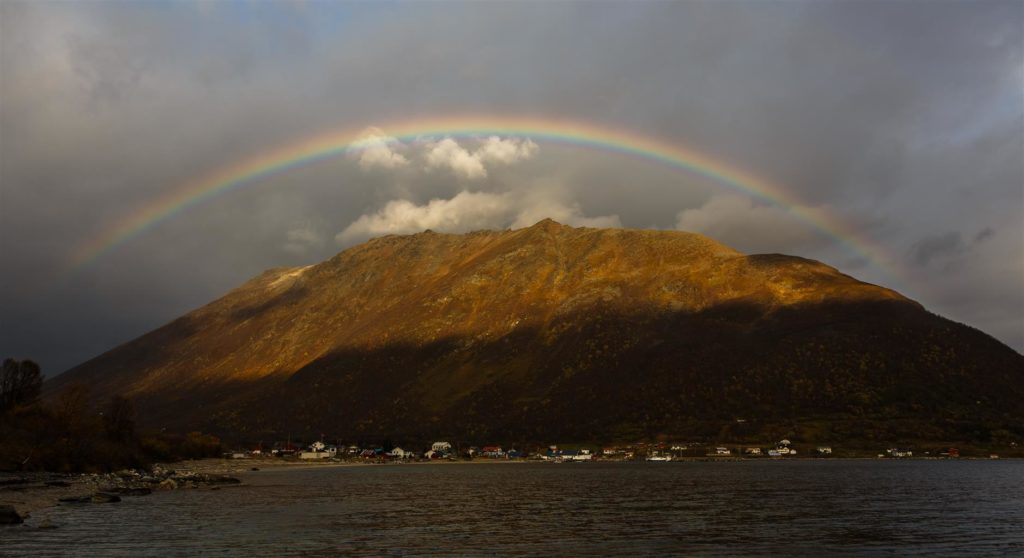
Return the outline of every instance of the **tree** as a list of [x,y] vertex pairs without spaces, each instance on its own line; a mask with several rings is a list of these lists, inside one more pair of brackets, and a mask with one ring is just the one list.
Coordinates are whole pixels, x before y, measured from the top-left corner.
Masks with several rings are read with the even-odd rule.
[[103,424],[106,435],[112,440],[120,442],[127,442],[133,439],[135,434],[135,412],[134,407],[130,400],[120,395],[115,395],[111,399],[103,415]]
[[30,360],[19,361],[9,358],[4,360],[0,374],[0,414],[16,406],[31,403],[38,399],[41,393],[42,379],[41,369],[38,364]]

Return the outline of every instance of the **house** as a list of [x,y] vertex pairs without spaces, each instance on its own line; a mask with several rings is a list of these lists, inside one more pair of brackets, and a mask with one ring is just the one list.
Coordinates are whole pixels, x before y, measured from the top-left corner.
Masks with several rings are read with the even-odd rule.
[[435,452],[442,453],[450,453],[452,448],[451,443],[442,441],[440,442],[436,442],[432,444],[431,450]]
[[373,449],[364,449],[360,451],[359,457],[364,458],[374,458],[377,456],[377,452]]
[[398,459],[406,459],[414,457],[416,453],[412,452],[406,451],[399,447],[396,447],[387,453],[387,456]]
[[601,455],[605,458],[619,460],[627,460],[633,458],[633,452],[632,447],[626,446],[628,447],[609,447],[603,448]]
[[779,449],[773,448],[774,449],[769,449],[768,452],[769,457],[780,457],[783,455]]
[[577,455],[576,460],[584,461],[587,460],[592,460],[594,456],[589,449],[581,449]]
[[892,447],[894,448],[888,448],[886,452],[890,457],[895,458],[909,458],[913,456],[913,452],[911,450],[898,448]]
[[761,447],[748,447],[743,450],[744,455],[757,456],[763,455]]
[[337,448],[333,446],[327,446],[322,442],[318,441],[310,445],[308,451],[304,451],[299,454],[300,459],[315,459],[332,458],[336,456],[337,452]]
[[505,457],[505,453],[501,446],[484,446],[482,449],[482,456],[486,457],[495,458],[501,458]]
[[727,456],[731,455],[731,451],[728,448],[724,447],[716,447],[715,450],[714,455],[719,456]]
[[820,455],[831,455],[832,453],[832,448],[829,446],[819,446],[816,448],[816,452]]

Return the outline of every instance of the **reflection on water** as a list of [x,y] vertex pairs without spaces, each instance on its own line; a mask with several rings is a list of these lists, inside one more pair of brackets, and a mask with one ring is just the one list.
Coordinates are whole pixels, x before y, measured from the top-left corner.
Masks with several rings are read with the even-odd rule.
[[[244,477],[249,486],[211,491],[179,491],[126,499],[120,504],[60,507],[34,514],[25,527],[0,528],[0,554],[15,556],[295,556],[330,550],[347,555],[552,555],[767,555],[1024,555],[1024,463],[1012,461],[834,461],[756,461],[713,463],[640,463],[409,465],[262,471]],[[56,529],[35,529],[43,520],[58,525]]]

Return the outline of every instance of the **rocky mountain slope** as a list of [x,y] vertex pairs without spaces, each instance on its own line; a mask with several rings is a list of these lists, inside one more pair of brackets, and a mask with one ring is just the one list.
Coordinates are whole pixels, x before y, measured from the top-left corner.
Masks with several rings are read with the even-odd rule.
[[469,441],[624,440],[658,436],[744,438],[794,432],[806,439],[886,439],[979,440],[1024,434],[1024,357],[987,335],[935,315],[890,289],[860,282],[820,262],[785,255],[744,255],[702,236],[682,232],[573,228],[545,220],[530,228],[454,235],[432,233],[377,238],[311,267],[269,270],[219,299],[56,377],[45,388],[51,394],[75,383],[87,384],[98,398],[120,392],[136,400],[143,424],[181,430],[202,429],[250,441],[327,434],[347,439],[452,437]]

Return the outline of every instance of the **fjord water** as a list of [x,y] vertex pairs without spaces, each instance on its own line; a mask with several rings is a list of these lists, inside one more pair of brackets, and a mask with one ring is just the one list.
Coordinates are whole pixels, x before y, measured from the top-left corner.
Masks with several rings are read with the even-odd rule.
[[[0,528],[0,554],[7,556],[297,556],[330,551],[345,555],[757,555],[850,556],[923,555],[1024,555],[1024,461],[996,461],[767,460],[743,462],[442,464],[277,469],[245,474],[246,486],[216,490],[184,490],[125,499],[119,504],[68,506],[35,512],[25,526]],[[45,522],[57,528],[38,529]]]

